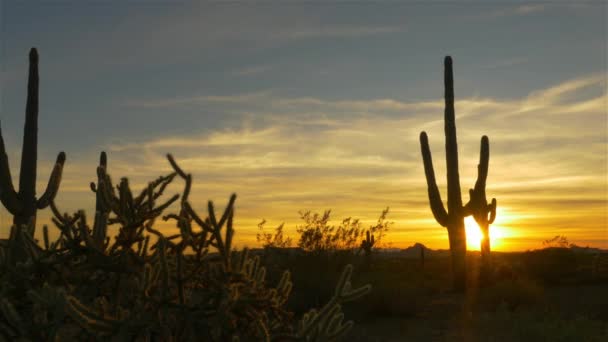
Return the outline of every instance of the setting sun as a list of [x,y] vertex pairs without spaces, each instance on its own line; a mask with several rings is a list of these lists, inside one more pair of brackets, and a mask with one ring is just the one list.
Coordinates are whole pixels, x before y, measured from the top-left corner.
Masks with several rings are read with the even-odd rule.
[[[481,245],[482,233],[477,224],[472,216],[468,216],[470,217],[465,218],[465,226],[467,241],[467,250],[481,250]],[[502,242],[502,238],[506,237],[509,234],[506,234],[506,229],[498,225],[490,225],[490,245],[493,250],[497,248],[500,249]]]
[[480,250],[482,235],[481,231],[479,227],[472,216],[470,216],[465,218],[465,226],[467,242],[467,250]]

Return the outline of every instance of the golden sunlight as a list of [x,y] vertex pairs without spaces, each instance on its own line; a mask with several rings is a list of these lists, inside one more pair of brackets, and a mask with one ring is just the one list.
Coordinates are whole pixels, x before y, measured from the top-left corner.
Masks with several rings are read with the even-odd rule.
[[467,250],[480,250],[480,244],[482,236],[481,230],[480,230],[478,225],[472,216],[470,216],[465,218],[465,225],[467,245]]
[[[508,213],[508,208],[504,208],[498,207],[497,210],[496,220],[490,227],[490,242],[491,250],[500,249],[505,246],[503,244],[504,240],[517,235],[513,230],[508,228],[517,220],[514,216]],[[477,223],[472,216],[470,216],[465,218],[465,228],[467,239],[467,250],[481,250],[481,242],[482,234]]]

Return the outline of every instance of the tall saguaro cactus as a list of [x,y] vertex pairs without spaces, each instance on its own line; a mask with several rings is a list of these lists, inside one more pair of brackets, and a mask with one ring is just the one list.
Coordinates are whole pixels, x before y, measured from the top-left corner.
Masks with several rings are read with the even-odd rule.
[[[448,232],[452,261],[454,288],[458,290],[464,290],[466,283],[466,236],[464,218],[470,214],[472,209],[478,206],[468,204],[463,207],[462,202],[458,166],[458,155],[455,117],[452,60],[450,56],[446,56],[444,64],[445,109],[444,116],[446,143],[447,189],[448,195],[447,210],[445,209],[436,183],[430,150],[427,136],[425,132],[421,132],[420,140],[425,172],[428,188],[428,195],[433,215],[439,224],[447,228]],[[471,191],[473,202],[482,200],[478,193],[483,192],[483,200],[485,204],[485,177],[480,177],[476,185],[476,190]],[[481,166],[485,159],[485,175],[487,175],[487,164],[489,157],[489,150],[484,159],[484,140],[487,148],[487,136],[482,141],[482,154],[480,164],[480,176],[484,170]]]
[[32,224],[31,234],[34,234],[36,211],[47,207],[56,195],[60,184],[65,157],[64,151],[59,153],[45,192],[40,198],[36,198],[37,149],[39,80],[38,71],[38,54],[36,48],[31,48],[29,55],[29,73],[25,123],[19,183],[19,192],[15,191],[12,181],[8,160],[0,127],[0,201],[14,217],[13,222],[19,230],[22,225]]

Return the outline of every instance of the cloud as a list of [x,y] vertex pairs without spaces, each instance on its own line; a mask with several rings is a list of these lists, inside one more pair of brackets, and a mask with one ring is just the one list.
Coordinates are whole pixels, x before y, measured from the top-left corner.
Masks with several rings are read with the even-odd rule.
[[529,4],[525,5],[521,5],[515,8],[514,12],[518,14],[528,14],[543,11],[545,10],[545,5],[541,4]]
[[546,11],[550,6],[543,4],[523,4],[525,5],[511,6],[505,7],[494,10],[483,14],[478,17],[485,18],[493,18],[515,16],[525,16],[537,13]]
[[268,72],[269,71],[273,69],[273,67],[269,65],[261,65],[257,66],[253,66],[239,69],[235,70],[230,73],[232,76],[241,77],[247,77],[257,75]]
[[481,69],[491,70],[495,69],[511,67],[517,65],[519,65],[524,64],[528,62],[528,58],[520,57],[515,57],[511,58],[505,59],[494,61],[488,64],[480,66]]
[[273,35],[273,38],[281,40],[315,39],[322,38],[326,39],[331,38],[348,38],[370,36],[383,34],[400,33],[405,32],[406,28],[402,26],[352,26],[311,26],[311,27],[281,30]]
[[[219,194],[229,187],[242,194],[242,212],[249,220],[253,215],[271,220],[297,223],[293,216],[299,209],[312,208],[318,211],[331,207],[347,216],[358,215],[370,221],[383,206],[405,209],[394,217],[399,224],[398,235],[410,244],[421,238],[418,228],[422,226],[435,227],[428,213],[425,184],[419,152],[418,135],[422,129],[429,133],[440,188],[445,192],[444,172],[442,100],[408,102],[392,99],[350,100],[331,100],[309,97],[283,98],[272,92],[224,96],[199,96],[181,100],[173,105],[210,102],[229,107],[257,108],[248,117],[258,121],[258,128],[248,125],[210,132],[194,137],[165,137],[129,148],[146,149],[149,163],[165,163],[159,150],[174,149],[186,168],[197,174],[197,189],[205,189],[207,193]],[[475,183],[480,135],[489,134],[491,143],[490,177],[488,181],[488,197],[497,197],[501,205],[508,209],[513,221],[504,224],[523,227],[523,235],[532,230],[558,234],[560,229],[591,226],[590,221],[605,222],[606,164],[606,95],[603,75],[588,75],[536,91],[518,99],[469,98],[456,101],[461,163],[460,167],[464,202],[469,198],[465,191]],[[592,230],[572,235],[586,241],[599,232]],[[524,215],[533,208],[533,217]],[[117,146],[115,151],[127,151]]]

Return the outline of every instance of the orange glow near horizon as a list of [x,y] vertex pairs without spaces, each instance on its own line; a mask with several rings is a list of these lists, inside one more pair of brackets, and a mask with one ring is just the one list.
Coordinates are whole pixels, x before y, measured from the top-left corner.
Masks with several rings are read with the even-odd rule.
[[[513,237],[515,234],[506,226],[513,225],[514,219],[507,214],[507,210],[498,207],[495,222],[490,227],[490,246],[491,250],[496,249],[504,249],[505,246],[503,242],[505,238]],[[467,239],[467,250],[481,250],[481,245],[482,233],[478,225],[472,216],[470,216],[465,218],[465,227]]]

